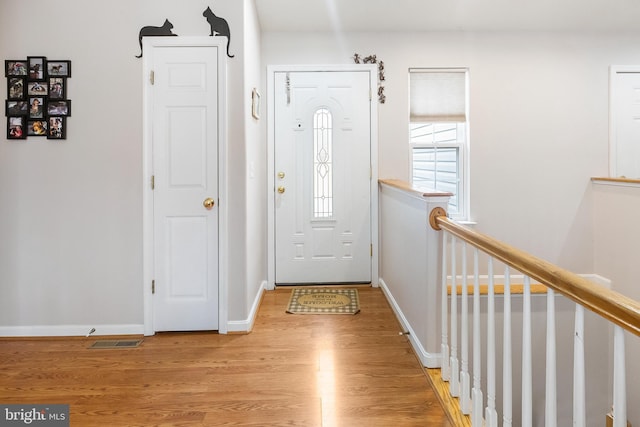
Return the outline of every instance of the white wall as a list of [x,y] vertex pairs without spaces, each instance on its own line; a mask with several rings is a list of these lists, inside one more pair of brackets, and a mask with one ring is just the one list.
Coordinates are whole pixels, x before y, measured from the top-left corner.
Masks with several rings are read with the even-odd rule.
[[[245,299],[244,318],[252,315],[251,311],[257,298],[261,293],[262,287],[266,284],[267,272],[267,230],[266,217],[267,194],[266,127],[266,103],[264,98],[267,92],[261,88],[264,76],[261,72],[261,34],[254,0],[245,0],[245,32],[244,36],[245,48],[245,83],[243,89],[243,96],[246,101],[243,116],[245,120],[246,138],[246,200],[247,222],[246,245],[247,249],[246,258],[246,273],[247,295]],[[259,116],[257,120],[252,117],[252,91],[255,88],[261,96]]]
[[[18,328],[26,334],[35,326],[38,333],[48,328],[63,333],[91,325],[112,325],[111,332],[133,332],[143,323],[142,268],[142,61],[133,57],[139,53],[138,32],[145,25],[161,25],[167,17],[174,25],[174,33],[185,36],[209,36],[209,25],[201,14],[208,5],[229,22],[232,36],[230,51],[236,56],[228,62],[228,167],[229,255],[229,320],[242,320],[247,318],[247,302],[255,298],[247,293],[247,222],[261,213],[246,209],[246,137],[254,140],[257,132],[245,130],[246,98],[243,29],[245,4],[232,0],[205,1],[196,0],[183,4],[168,0],[115,0],[101,4],[79,0],[60,0],[54,4],[44,0],[3,0],[0,6],[0,56],[4,59],[22,59],[29,55],[42,55],[52,59],[71,59],[73,76],[68,82],[68,94],[73,106],[66,141],[57,142],[31,137],[25,141],[7,141],[2,135],[0,144],[0,328]],[[267,274],[259,264],[250,269],[253,282]],[[0,86],[0,98],[6,99],[6,83]],[[257,51],[254,28],[251,55]],[[256,75],[257,63],[248,65]],[[256,284],[249,288],[255,294]],[[54,329],[66,325],[72,328]]]
[[377,54],[377,58],[384,61],[386,72],[385,90],[387,103],[379,106],[379,161],[381,178],[409,179],[408,114],[408,67],[470,67],[471,213],[480,230],[566,268],[579,272],[591,272],[593,267],[591,218],[592,204],[589,177],[607,172],[608,104],[608,65],[634,62],[640,54],[637,35],[550,33],[456,33],[452,32],[396,33],[297,34],[263,33],[263,64],[308,63],[348,63],[355,52],[362,55]]
[[[633,187],[607,184],[593,184],[595,213],[594,217],[596,270],[601,274],[608,277],[612,282],[613,289],[640,302],[640,286],[638,280],[640,276],[640,263],[638,263],[638,254],[640,250],[640,228],[637,221],[640,216],[640,189],[637,185]],[[626,333],[626,360],[627,366],[628,418],[632,425],[640,425],[640,407],[635,403],[640,402],[640,384],[633,379],[640,377],[640,361],[638,357],[640,353],[640,338]]]

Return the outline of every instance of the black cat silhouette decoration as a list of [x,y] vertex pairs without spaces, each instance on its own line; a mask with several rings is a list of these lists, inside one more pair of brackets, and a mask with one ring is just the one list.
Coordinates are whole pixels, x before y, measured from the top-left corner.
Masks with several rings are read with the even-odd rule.
[[146,26],[141,29],[139,33],[139,43],[141,52],[140,55],[136,55],[136,58],[142,58],[143,54],[142,38],[149,36],[178,36],[172,32],[173,25],[167,18],[163,25],[159,27],[155,26]]
[[211,28],[210,36],[225,36],[228,38],[227,45],[227,53],[228,57],[232,58],[235,56],[229,54],[229,46],[231,37],[228,22],[223,18],[216,16],[208,6],[207,9],[203,12],[203,16],[205,17]]

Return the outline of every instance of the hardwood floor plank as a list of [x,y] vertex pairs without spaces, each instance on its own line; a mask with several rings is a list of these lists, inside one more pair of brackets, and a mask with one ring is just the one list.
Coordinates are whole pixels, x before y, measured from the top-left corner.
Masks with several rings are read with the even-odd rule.
[[279,289],[265,293],[253,331],[245,335],[221,335],[209,332],[161,333],[146,338],[138,348],[101,350],[87,348],[99,338],[77,339],[0,339],[0,403],[70,403],[71,426],[333,426],[337,427],[378,426],[451,426],[423,370],[405,337],[397,335],[400,328],[380,289],[359,287],[361,311],[358,315],[294,315],[285,313],[291,289]]

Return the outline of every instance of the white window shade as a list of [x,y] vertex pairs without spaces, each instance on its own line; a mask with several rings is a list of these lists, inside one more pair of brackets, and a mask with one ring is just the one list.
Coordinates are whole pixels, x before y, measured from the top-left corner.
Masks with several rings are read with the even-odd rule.
[[454,122],[466,122],[465,98],[466,94],[466,77],[465,72],[437,71],[425,71],[417,69],[410,69],[410,119],[411,123]]

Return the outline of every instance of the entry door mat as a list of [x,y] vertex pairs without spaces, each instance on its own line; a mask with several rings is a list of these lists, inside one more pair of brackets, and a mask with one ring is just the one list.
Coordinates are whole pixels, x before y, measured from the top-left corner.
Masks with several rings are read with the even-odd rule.
[[297,288],[292,291],[286,312],[293,314],[357,314],[360,310],[359,298],[357,289],[341,289],[319,288]]

